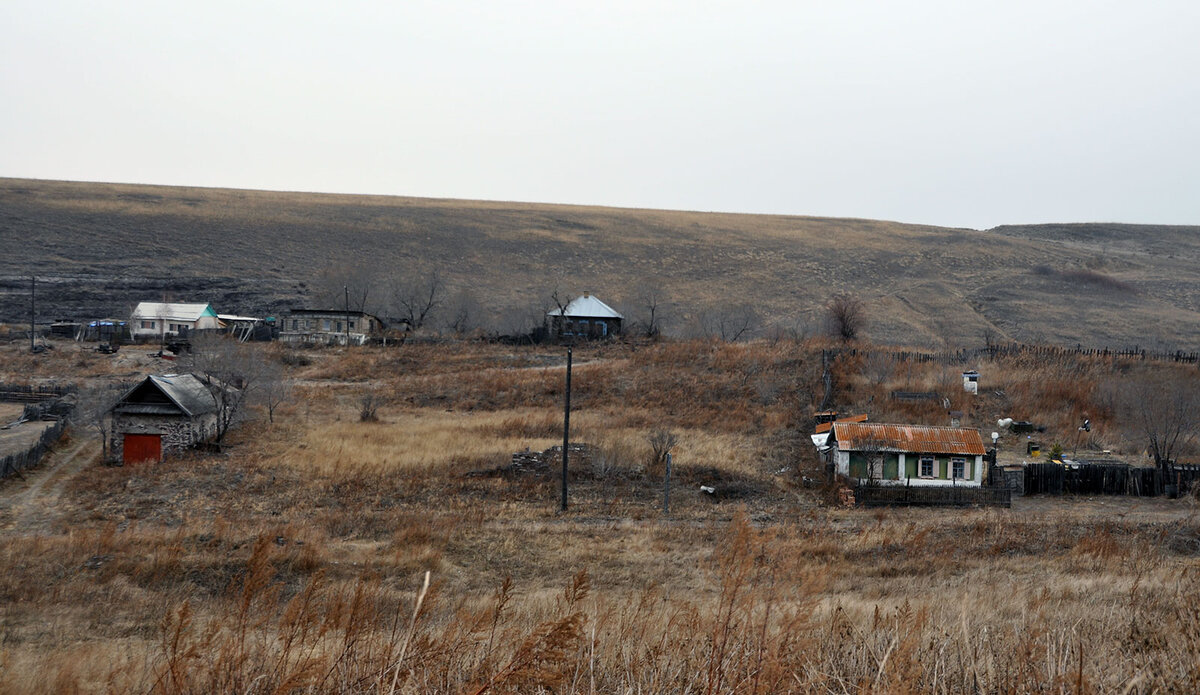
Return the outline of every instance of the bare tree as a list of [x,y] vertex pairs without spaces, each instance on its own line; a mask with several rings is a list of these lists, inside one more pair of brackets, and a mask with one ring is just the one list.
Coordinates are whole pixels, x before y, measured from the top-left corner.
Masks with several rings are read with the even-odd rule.
[[646,337],[655,338],[660,335],[666,323],[669,303],[666,292],[658,282],[652,281],[641,284],[635,291],[635,300],[639,315],[635,322]]
[[262,405],[266,408],[269,422],[273,424],[275,411],[281,405],[291,399],[294,383],[287,375],[283,366],[277,362],[271,361],[264,364],[261,374],[259,395]]
[[481,304],[478,299],[470,290],[460,289],[448,300],[446,308],[446,327],[456,335],[461,336],[470,333],[479,327],[482,313]]
[[1108,385],[1110,396],[1119,411],[1144,439],[1149,452],[1158,467],[1164,467],[1173,461],[1176,455],[1194,441],[1200,432],[1200,384],[1194,374],[1157,373],[1141,375],[1122,382],[1113,382]]
[[865,324],[865,312],[863,302],[857,298],[844,293],[833,296],[826,306],[826,327],[829,334],[845,342],[849,342],[858,338]]
[[110,453],[109,447],[112,434],[110,412],[124,394],[132,386],[115,382],[94,382],[79,391],[77,403],[71,414],[71,420],[76,424],[87,428],[99,434],[102,445],[102,460],[108,461]]
[[311,299],[318,309],[342,309],[355,312],[377,313],[378,309],[377,287],[379,282],[377,271],[359,264],[340,264],[326,268],[312,283]]
[[445,284],[436,269],[425,273],[415,273],[404,279],[399,279],[392,284],[393,309],[400,318],[406,321],[411,329],[419,329],[424,325],[431,315],[444,302]]
[[725,342],[735,342],[743,338],[748,338],[757,328],[759,321],[759,317],[752,304],[745,303],[741,304],[723,307],[716,312],[715,323],[719,337]]
[[748,338],[758,328],[759,316],[753,306],[747,303],[732,305],[721,305],[708,307],[694,317],[692,332],[709,339],[717,338],[726,342],[735,342],[743,338]]
[[191,341],[191,351],[182,356],[181,363],[187,370],[205,381],[214,399],[217,417],[216,441],[220,443],[231,427],[241,421],[246,415],[245,408],[251,398],[257,395],[267,367],[267,361],[260,348],[252,343],[240,343],[230,337],[203,332],[195,335]]
[[894,376],[896,365],[895,360],[890,353],[879,350],[872,350],[866,357],[863,364],[863,372],[874,386],[881,386]]

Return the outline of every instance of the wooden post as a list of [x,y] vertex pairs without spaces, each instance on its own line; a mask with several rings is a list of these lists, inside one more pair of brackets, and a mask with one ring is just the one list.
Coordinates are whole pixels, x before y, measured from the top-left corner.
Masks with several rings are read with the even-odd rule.
[[345,339],[346,347],[350,347],[349,327],[350,315],[348,291],[348,286],[344,286],[345,298]]
[[564,419],[562,458],[561,504],[560,511],[566,512],[568,504],[568,484],[567,480],[568,472],[570,404],[571,388],[572,354],[572,348],[568,346],[565,392]]
[[664,514],[669,514],[669,504],[670,482],[672,463],[672,454],[668,452],[666,455],[664,483]]
[[30,298],[31,302],[31,327],[30,338],[31,352],[34,352],[35,348],[35,318],[36,314],[35,303],[35,297],[36,277],[31,275],[31,294]]

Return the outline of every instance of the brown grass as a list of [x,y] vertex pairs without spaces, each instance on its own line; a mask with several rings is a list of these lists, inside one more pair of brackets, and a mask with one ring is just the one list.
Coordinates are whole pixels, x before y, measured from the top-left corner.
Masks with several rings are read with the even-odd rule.
[[[0,692],[392,692],[406,693],[809,692],[1188,692],[1200,685],[1200,618],[1195,603],[1200,526],[1187,499],[1018,500],[1012,510],[849,510],[826,507],[796,480],[820,377],[820,345],[781,342],[739,345],[669,343],[578,350],[573,437],[604,459],[572,474],[570,509],[557,513],[558,478],[551,474],[467,475],[503,466],[514,451],[560,443],[562,369],[541,369],[556,351],[466,344],[306,353],[312,364],[292,367],[303,386],[272,428],[260,421],[235,431],[228,454],[176,457],[156,466],[90,468],[67,482],[42,528],[0,532]],[[1090,360],[1004,360],[982,365],[984,392],[971,402],[961,395],[957,366],[904,363],[877,380],[864,361],[844,360],[836,367],[839,408],[935,423],[943,412],[892,404],[891,389],[938,390],[965,404],[971,424],[985,424],[999,412],[1043,419],[1058,439],[1074,431],[1076,413],[1087,411],[1096,425],[1094,445],[1108,445],[1120,423],[1102,404],[1095,384],[1157,367]],[[648,433],[666,427],[678,434],[671,516],[661,512],[662,477],[645,467],[651,455]],[[367,388],[384,396],[377,423],[358,423],[356,403]],[[715,499],[698,491],[699,484],[715,484],[723,494]],[[373,376],[369,383],[355,380],[346,363]],[[413,616],[427,570],[433,581]],[[0,501],[21,485],[0,483]]]

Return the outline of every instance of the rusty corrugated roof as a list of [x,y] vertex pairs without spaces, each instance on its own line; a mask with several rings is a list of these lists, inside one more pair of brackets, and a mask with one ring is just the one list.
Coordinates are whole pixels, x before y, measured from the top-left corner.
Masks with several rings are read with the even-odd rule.
[[[838,418],[835,422],[847,422],[849,423],[864,422],[868,421],[868,415],[863,414],[861,415],[855,415]],[[821,434],[829,431],[833,423],[830,422],[816,424],[815,434]]]
[[834,422],[832,435],[840,451],[849,451],[875,447],[886,450],[920,453],[936,453],[974,455],[985,455],[985,449],[980,433],[975,429],[956,427],[862,423]]

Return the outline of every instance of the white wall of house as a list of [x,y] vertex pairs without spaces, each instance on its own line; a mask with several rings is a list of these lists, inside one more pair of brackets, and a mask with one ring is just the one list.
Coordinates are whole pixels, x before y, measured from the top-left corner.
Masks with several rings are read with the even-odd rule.
[[[934,477],[925,478],[921,477],[904,478],[908,457],[921,456],[914,453],[900,453],[898,468],[901,477],[897,479],[883,479],[875,481],[882,485],[941,486],[960,486],[977,487],[981,486],[984,461],[984,457],[980,455],[974,456],[973,475],[969,478],[954,479],[937,477],[941,475],[943,464],[940,458],[935,457],[935,464]],[[834,455],[835,470],[839,474],[850,478],[850,451],[835,450]],[[944,457],[946,453],[936,455]]]

